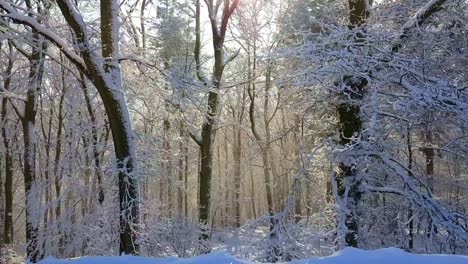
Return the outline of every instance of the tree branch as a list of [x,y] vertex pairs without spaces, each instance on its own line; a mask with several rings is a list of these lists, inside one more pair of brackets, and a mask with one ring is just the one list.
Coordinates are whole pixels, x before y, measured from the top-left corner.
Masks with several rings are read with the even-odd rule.
[[37,31],[40,34],[56,45],[65,55],[68,59],[74,63],[80,70],[85,71],[87,70],[86,66],[82,58],[71,49],[66,43],[63,39],[54,32],[40,24],[34,19],[25,15],[19,13],[8,3],[6,1],[0,0],[0,8],[6,12],[5,17],[10,18],[14,22],[18,24],[22,24],[30,27]]
[[414,28],[421,25],[425,20],[433,14],[441,9],[442,4],[446,2],[446,0],[431,0],[416,12],[404,25],[402,29],[402,33],[397,37],[396,42],[392,46],[392,52],[398,52],[402,45],[401,40],[402,40],[410,36],[409,31]]

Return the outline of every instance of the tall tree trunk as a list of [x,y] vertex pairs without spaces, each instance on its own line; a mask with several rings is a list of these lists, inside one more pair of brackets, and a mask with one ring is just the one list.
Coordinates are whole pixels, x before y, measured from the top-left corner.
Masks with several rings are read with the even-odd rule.
[[87,137],[83,136],[82,137],[83,146],[84,154],[84,160],[85,168],[83,172],[83,183],[85,190],[85,191],[81,193],[81,215],[84,219],[86,215],[90,214],[91,200],[89,197],[92,192],[94,188],[94,183],[92,184],[91,176],[92,174],[92,167],[91,158],[92,160],[91,154],[89,154],[87,150],[90,148],[90,142]]
[[[260,142],[264,145],[261,148],[262,154],[262,158],[264,163],[264,167],[268,167],[268,174],[270,175],[271,170],[271,183],[272,183],[271,192],[273,207],[274,209],[276,204],[277,209],[281,208],[281,203],[282,199],[281,194],[281,184],[277,184],[277,181],[280,181],[276,168],[275,164],[272,160],[271,145],[272,141],[271,136],[271,132],[270,123],[274,116],[274,112],[270,117],[269,114],[270,93],[271,85],[271,66],[269,61],[265,75],[265,86],[263,106],[263,122],[265,133],[265,138]],[[257,140],[262,138],[259,137]],[[256,64],[256,62],[253,63]]]
[[[171,210],[173,209],[172,202],[172,192],[173,172],[172,155],[170,135],[171,127],[171,122],[169,119],[170,107],[170,103],[169,88],[166,84],[165,90],[169,93],[165,96],[169,97],[165,99],[164,106],[165,112],[163,122],[163,154],[164,172],[163,179],[161,179],[161,187],[163,188],[165,182],[166,184],[165,188],[167,193],[167,215],[171,218]],[[164,70],[169,70],[170,68],[169,61],[170,59],[168,55],[164,59]],[[169,8],[169,4],[166,2],[166,9]],[[161,188],[161,194],[164,192]]]
[[85,77],[81,72],[79,78],[81,87],[83,91],[85,101],[87,110],[91,123],[92,144],[92,148],[94,165],[94,170],[96,178],[98,185],[98,199],[99,205],[103,203],[105,198],[103,186],[102,171],[101,166],[100,151],[98,146],[99,144],[97,126],[97,122],[96,118],[95,111],[91,102],[91,99],[86,82]]
[[[295,204],[294,203],[295,209],[295,219],[296,223],[299,223],[302,218],[302,185],[300,180],[295,178],[293,184],[294,188]],[[296,146],[294,149],[293,156],[298,154],[301,147],[300,145],[301,143],[301,139],[300,141],[302,128],[301,125],[301,120],[298,115],[295,115],[294,134],[294,146]]]
[[[207,229],[208,221],[210,216],[211,190],[212,169],[213,163],[213,146],[216,133],[214,128],[215,124],[215,119],[217,115],[218,99],[218,92],[209,92],[208,103],[208,114],[207,119],[202,128],[202,142],[200,147],[201,159],[201,165],[199,177],[200,178],[199,195],[199,221],[202,226],[202,230],[201,239],[205,241],[209,240],[210,236]],[[200,251],[205,254],[211,250],[205,248]],[[220,81],[216,81],[217,89],[220,85]]]
[[[37,103],[37,99],[40,92],[44,68],[46,49],[46,44],[45,40],[34,28],[32,31],[32,51],[29,57],[30,67],[29,66],[28,86],[23,114],[21,118],[24,145],[23,156],[24,162],[23,169],[25,198],[26,232],[26,239],[27,245],[26,250],[27,258],[30,262],[35,263],[40,260],[40,246],[38,242],[39,228],[39,217],[37,211],[39,207],[39,202],[36,169],[36,133],[35,128],[36,116],[38,107]],[[43,11],[39,3],[35,8],[38,10],[33,10],[33,6],[30,0],[27,0],[26,3],[28,12],[28,16],[33,17],[36,12],[42,15]]]
[[241,208],[240,204],[241,182],[241,163],[242,143],[242,139],[241,135],[240,124],[234,127],[233,132],[233,137],[234,141],[233,146],[234,173],[234,187],[235,197],[234,201],[235,209],[235,227],[239,228],[241,224]]
[[[409,231],[408,237],[409,235],[408,244],[408,249],[411,250],[413,249],[414,241],[414,229],[413,210],[412,206],[410,203],[408,210],[408,217],[410,220],[408,224],[408,233]],[[408,160],[408,170],[411,171],[413,167],[413,153],[412,149],[411,132],[411,128],[409,124],[407,126],[407,133],[406,138],[407,142]]]
[[[360,200],[362,195],[359,189],[360,182],[356,178],[357,171],[355,169],[356,165],[343,162],[339,164],[339,171],[337,177],[339,195],[343,196],[348,185],[349,189],[348,198],[348,211],[345,222],[347,229],[345,240],[347,246],[358,247],[357,234],[358,236],[358,223],[355,216],[356,212],[356,208]],[[362,126],[362,121],[360,117],[360,107],[359,103],[354,104],[345,102],[339,105],[337,109],[339,119],[340,135],[339,144],[344,146],[352,143],[352,137],[360,134]],[[366,22],[369,13],[368,4],[368,0],[348,0],[350,13],[349,18],[351,29],[362,25]],[[355,100],[359,102],[362,98],[367,82],[364,78],[354,78],[351,76],[344,77],[344,85],[349,88],[343,92],[344,96]],[[358,35],[355,41],[363,41],[364,36]]]
[[[50,154],[52,135],[52,121],[54,114],[54,107],[52,104],[49,108],[49,116],[47,126],[47,130],[46,132],[45,124],[43,116],[45,111],[43,104],[43,98],[41,94],[39,94],[40,110],[40,120],[43,137],[46,142],[44,147],[45,155],[44,175],[44,179],[40,179],[45,183],[44,189],[45,187],[45,204],[49,205],[52,200],[52,191],[51,189],[52,185],[52,181],[50,180],[51,168],[51,161]],[[43,218],[43,232],[44,236],[49,233],[49,226],[53,221],[53,214],[51,206],[47,206],[44,213]],[[42,252],[45,252],[47,240],[43,239],[42,244]],[[41,160],[40,156],[38,160]],[[42,196],[42,193],[39,195]]]
[[[225,226],[232,226],[233,221],[232,220],[232,207],[233,199],[232,194],[230,191],[231,183],[229,175],[230,175],[229,170],[229,155],[228,140],[228,136],[227,131],[224,131],[224,140],[223,144],[224,150],[224,173],[219,172],[219,176],[220,178],[222,174],[223,175],[225,187],[224,195],[225,207],[224,206],[225,212],[224,214],[225,218]],[[221,160],[221,158],[219,158],[219,163]]]
[[[216,134],[215,126],[217,121],[219,101],[219,90],[221,86],[222,79],[225,66],[224,55],[224,42],[229,19],[238,5],[238,0],[231,1],[224,1],[224,6],[220,25],[218,27],[218,10],[214,5],[213,0],[208,0],[207,5],[209,9],[213,40],[214,58],[214,66],[211,85],[212,89],[208,92],[207,111],[205,117],[205,121],[202,126],[201,139],[199,143],[201,156],[201,162],[199,194],[199,222],[202,226],[202,230],[200,238],[200,253],[207,253],[211,250],[206,243],[210,238],[210,234],[206,229],[210,215],[212,167],[213,163],[213,147]],[[200,11],[199,9],[200,1],[197,1],[196,21],[199,23]],[[201,47],[196,44],[195,55],[199,57]],[[197,65],[197,74],[200,75],[201,71],[199,68],[200,63],[198,60]],[[197,34],[200,34],[198,29]]]
[[[187,219],[189,215],[188,206],[189,201],[188,200],[188,186],[189,166],[188,147],[187,144],[184,148],[184,191],[185,189],[184,198],[184,208],[185,216]],[[187,141],[186,144],[188,143]]]
[[[10,140],[8,130],[8,98],[4,97],[2,99],[1,115],[2,129],[1,133],[5,150],[4,152],[5,158],[4,164],[5,168],[5,183],[4,181],[5,198],[3,234],[3,240],[2,238],[4,244],[13,244],[13,175],[14,171],[13,164],[13,158],[12,151],[10,145]],[[7,91],[9,90],[11,78],[10,78],[12,71],[14,62],[12,57],[13,55],[13,48],[11,43],[9,41],[8,45],[9,49],[8,55],[8,61],[7,66],[4,73],[3,89]]]
[[100,0],[102,55],[105,61],[104,66],[105,76],[99,75],[103,79],[95,83],[103,101],[109,120],[112,132],[118,172],[120,212],[120,253],[131,254],[135,254],[139,252],[139,246],[137,242],[137,230],[139,222],[139,185],[138,176],[136,173],[136,157],[133,139],[133,132],[122,85],[121,69],[118,61],[119,55],[119,5],[117,0]]
[[254,176],[253,172],[253,168],[251,165],[249,169],[250,175],[250,190],[252,214],[253,219],[257,219],[256,199],[255,190]]
[[178,171],[177,198],[177,203],[178,215],[180,216],[184,215],[184,209],[183,205],[184,201],[184,193],[187,191],[183,189],[184,183],[184,169],[183,171],[184,165],[184,145],[185,132],[184,134],[185,129],[181,126],[179,133],[180,138],[179,145],[179,150],[178,167]]
[[[241,127],[243,122],[245,110],[247,99],[247,91],[246,86],[243,86],[242,92],[242,96],[238,96],[237,106],[238,112],[232,107],[232,112],[233,118],[236,122],[233,127],[233,144],[234,176],[235,198],[234,204],[235,214],[235,227],[239,228],[241,224],[241,202],[240,200],[242,188],[241,184],[242,180],[242,132]],[[250,70],[248,76],[250,80]],[[250,65],[247,66],[250,67]]]
[[[277,262],[281,253],[277,243],[278,236],[277,235],[275,213],[274,203],[273,196],[273,188],[270,173],[269,143],[266,139],[262,138],[262,137],[257,130],[255,116],[255,97],[256,99],[255,83],[251,83],[248,89],[248,92],[250,100],[249,115],[251,126],[251,130],[258,145],[261,153],[263,165],[263,172],[264,176],[265,190],[267,202],[267,208],[270,220],[270,229],[269,238],[271,255],[269,261]],[[254,75],[255,73],[255,55],[256,57],[254,44]],[[268,105],[267,101],[264,101],[264,104]],[[267,125],[267,122],[264,123]],[[264,117],[264,121],[266,120]]]
[[[172,180],[173,175],[172,156],[172,152],[170,142],[170,135],[171,125],[167,116],[163,121],[164,135],[163,150],[164,152],[165,174],[163,177],[166,183],[167,199],[168,216],[171,217],[171,210],[173,209],[172,202],[172,186],[173,178]],[[168,103],[166,103],[166,109],[168,115]]]
[[432,143],[433,145],[433,139],[432,132],[430,126],[431,119],[430,118],[431,114],[427,114],[429,115],[428,122],[428,126],[425,132],[425,143],[426,147],[424,148],[425,160],[425,164],[426,164],[425,168],[427,176],[428,186],[429,189],[432,193],[434,186],[433,182],[434,170],[434,163],[435,153]]
[[[220,206],[217,208],[220,212],[219,216],[220,215],[219,219],[220,221],[220,225],[223,226],[227,223],[227,219],[224,218],[227,214],[227,204],[229,200],[228,197],[227,185],[226,181],[226,177],[222,177],[222,168],[221,157],[221,153],[220,149],[222,144],[218,144],[217,147],[216,155],[217,159],[218,171],[217,175],[220,180],[219,187],[220,185],[218,192],[221,197],[220,202]],[[216,220],[215,216],[217,211],[215,210],[213,214],[213,220],[212,225],[216,224],[214,220]],[[223,192],[222,190],[227,190]]]
[[[37,109],[37,99],[40,91],[44,66],[46,48],[44,38],[33,30],[33,40],[32,53],[30,57],[30,63],[28,89],[27,91],[23,117],[21,119],[24,143],[24,165],[23,169],[24,179],[24,184],[26,199],[26,225],[27,257],[33,264],[40,260],[39,247],[38,243],[39,223],[37,212],[39,207],[37,193],[36,157],[36,138],[35,125]],[[30,2],[27,8],[31,8]]]
[[[424,141],[425,147],[423,148],[423,152],[425,155],[425,166],[427,181],[427,186],[430,192],[434,191],[433,179],[434,175],[434,164],[435,152],[433,146],[433,138],[431,128],[432,117],[432,113],[429,111],[427,114],[427,126],[425,130],[424,137]],[[430,238],[433,232],[437,232],[437,228],[433,227],[433,221],[429,216],[429,221],[426,233],[427,238]]]
[[67,87],[66,78],[65,68],[63,65],[64,61],[61,55],[62,62],[61,69],[61,75],[62,89],[59,101],[58,121],[57,128],[56,141],[54,163],[54,178],[56,206],[55,207],[55,216],[57,225],[59,240],[59,252],[63,255],[64,245],[64,240],[63,227],[61,224],[61,206],[62,202],[61,193],[62,178],[60,168],[61,157],[62,151],[62,137],[64,122],[64,115],[63,111]]
[[[56,139],[54,166],[55,193],[56,201],[55,213],[56,221],[59,222],[61,215],[61,176],[59,172],[59,168],[60,164],[62,149],[62,137],[64,117],[63,110],[67,86],[66,81],[65,67],[61,64],[61,73],[62,89],[59,101],[59,106],[58,119]],[[64,63],[62,60],[62,64]]]

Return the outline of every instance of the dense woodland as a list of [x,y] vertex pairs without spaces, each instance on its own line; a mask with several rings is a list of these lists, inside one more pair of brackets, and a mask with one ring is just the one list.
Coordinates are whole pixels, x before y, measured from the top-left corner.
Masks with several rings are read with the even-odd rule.
[[49,255],[64,258],[88,255],[136,254],[146,256],[172,256],[187,257],[223,249],[236,256],[269,263],[328,254],[347,246],[369,249],[391,246],[418,253],[468,254],[468,2],[464,0],[69,0],[0,0],[0,129],[0,252],[15,251],[34,263]]

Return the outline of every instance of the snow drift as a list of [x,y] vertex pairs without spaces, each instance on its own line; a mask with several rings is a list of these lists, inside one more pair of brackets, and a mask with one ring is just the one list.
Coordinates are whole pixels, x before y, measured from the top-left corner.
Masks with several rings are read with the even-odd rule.
[[[364,250],[352,248],[346,248],[343,250],[335,253],[331,256],[292,261],[291,264],[468,264],[468,256],[452,255],[440,255],[412,254],[396,248],[389,248],[373,250]],[[95,257],[84,257],[66,260],[61,260],[53,258],[48,258],[40,262],[40,264],[134,264],[246,264],[255,262],[246,261],[237,259],[225,252],[216,252],[210,254],[184,259],[174,257],[161,259],[162,258],[153,258],[130,256],[113,256],[107,257],[103,256]]]

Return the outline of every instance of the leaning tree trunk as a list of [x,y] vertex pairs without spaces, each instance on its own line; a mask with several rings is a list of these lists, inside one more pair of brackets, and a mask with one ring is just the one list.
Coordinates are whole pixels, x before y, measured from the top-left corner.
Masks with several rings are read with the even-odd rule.
[[113,138],[116,161],[116,171],[118,175],[119,199],[120,211],[119,215],[120,229],[120,239],[119,252],[127,254],[137,254],[139,250],[137,238],[140,213],[139,208],[139,183],[136,171],[136,157],[133,139],[134,135],[122,85],[121,71],[119,61],[120,54],[119,49],[119,3],[115,0],[100,0],[102,57],[95,53],[90,44],[90,37],[74,4],[62,0],[57,3],[68,24],[75,33],[77,44],[83,46],[80,54],[81,62],[69,51],[65,51],[65,55],[85,74],[98,90],[108,117]]
[[104,74],[94,73],[95,76],[93,81],[101,96],[109,120],[113,138],[117,167],[119,191],[120,217],[120,245],[119,249],[120,253],[131,254],[136,254],[139,250],[139,246],[137,243],[137,230],[139,222],[139,195],[138,176],[136,173],[136,157],[133,139],[133,131],[122,85],[122,80],[120,66],[118,61],[119,53],[119,48],[118,44],[119,36],[119,9],[118,1],[112,0],[101,0],[101,30],[102,54],[104,61]]

